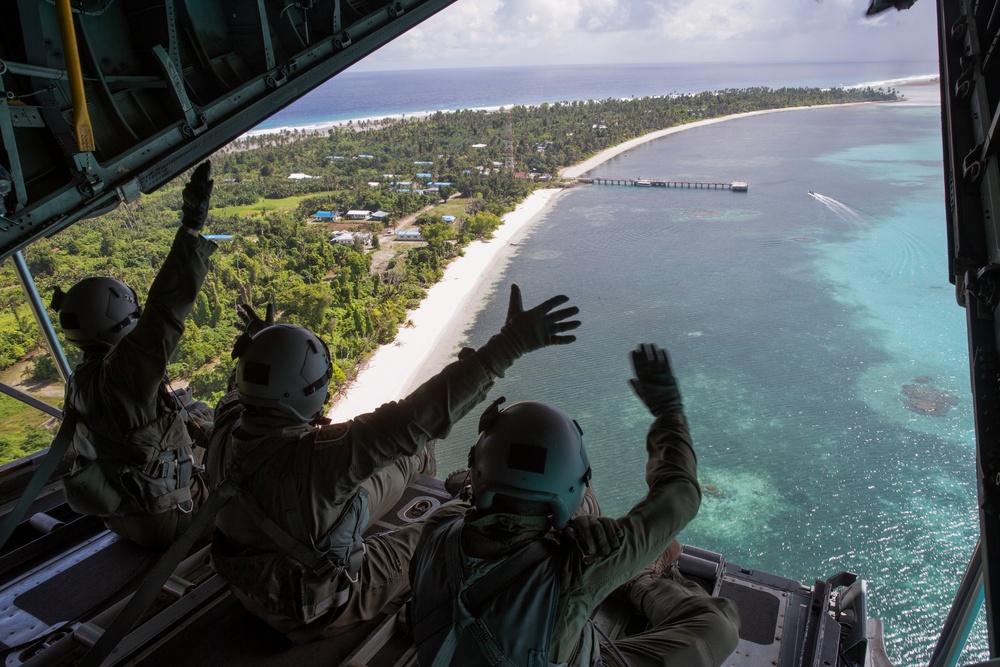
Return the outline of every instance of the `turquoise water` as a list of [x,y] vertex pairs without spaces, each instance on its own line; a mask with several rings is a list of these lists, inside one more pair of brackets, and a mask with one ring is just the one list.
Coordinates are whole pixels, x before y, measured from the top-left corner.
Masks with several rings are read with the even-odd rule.
[[[777,113],[691,130],[634,149],[597,168],[591,175],[717,181],[747,179],[751,191],[646,189],[604,186],[580,187],[564,195],[522,242],[467,336],[467,344],[480,345],[501,326],[510,282],[520,284],[528,306],[561,291],[580,307],[583,324],[575,345],[532,353],[512,368],[492,393],[511,400],[538,399],[558,404],[581,423],[594,469],[594,485],[606,513],[622,514],[643,495],[644,435],[651,418],[627,386],[629,351],[640,341],[654,341],[669,349],[693,429],[703,486],[717,487],[681,537],[688,543],[723,553],[732,562],[809,582],[848,568],[869,581],[869,613],[885,621],[889,656],[898,666],[926,663],[976,539],[974,440],[963,310],[956,305],[947,273],[939,110],[886,105]],[[439,470],[460,467],[475,436],[474,414],[438,446]],[[982,639],[965,658],[986,657]]]

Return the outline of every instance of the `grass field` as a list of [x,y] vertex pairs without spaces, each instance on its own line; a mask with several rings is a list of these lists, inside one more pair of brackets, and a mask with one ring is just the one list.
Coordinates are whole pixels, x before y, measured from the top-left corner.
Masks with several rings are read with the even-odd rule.
[[[0,464],[15,460],[49,446],[55,434],[55,428],[43,428],[43,423],[51,427],[59,425],[49,415],[6,395],[0,395]],[[55,397],[34,395],[40,400],[58,407],[62,405],[62,396]]]
[[288,197],[280,199],[260,199],[256,203],[248,205],[223,207],[210,209],[210,214],[224,216],[234,215],[248,217],[258,217],[263,212],[288,211],[294,211],[302,200],[322,194],[322,193],[311,194]]
[[442,204],[435,206],[431,213],[444,216],[452,215],[459,219],[463,218],[466,214],[466,207],[471,200],[467,197],[455,197]]

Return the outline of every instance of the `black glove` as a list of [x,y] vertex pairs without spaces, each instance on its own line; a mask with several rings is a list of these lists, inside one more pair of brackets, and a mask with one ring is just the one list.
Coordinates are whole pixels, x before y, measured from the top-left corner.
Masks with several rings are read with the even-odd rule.
[[269,303],[266,307],[266,317],[262,320],[249,305],[237,304],[236,309],[239,320],[235,326],[242,332],[234,344],[231,358],[236,359],[240,356],[254,336],[263,329],[274,324],[274,316],[273,305]]
[[214,182],[210,177],[211,171],[211,161],[205,161],[196,168],[190,180],[183,190],[182,224],[195,231],[201,231],[206,221],[210,197]]
[[516,359],[529,352],[551,345],[562,345],[574,342],[577,338],[572,335],[558,335],[563,332],[575,329],[581,325],[579,320],[564,321],[580,312],[576,306],[549,312],[570,299],[564,295],[558,295],[527,311],[523,310],[520,290],[516,284],[512,284],[506,320],[499,334],[492,337],[478,352],[486,366],[498,377],[503,377],[504,371],[511,366]]
[[672,413],[681,413],[683,408],[678,385],[672,372],[666,351],[653,344],[644,343],[638,346],[631,354],[636,377],[628,380],[634,391],[656,417]]
[[563,539],[576,545],[580,550],[585,558],[592,557],[606,557],[616,552],[620,547],[624,532],[617,520],[610,517],[586,515],[571,518],[562,532]]

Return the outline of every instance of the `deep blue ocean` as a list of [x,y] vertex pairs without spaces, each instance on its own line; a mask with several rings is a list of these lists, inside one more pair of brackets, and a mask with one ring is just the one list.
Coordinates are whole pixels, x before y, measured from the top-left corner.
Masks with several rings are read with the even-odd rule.
[[[582,324],[576,344],[533,353],[515,364],[491,395],[552,401],[581,422],[594,471],[594,486],[606,514],[622,514],[644,494],[644,436],[651,417],[629,390],[629,352],[638,342],[653,341],[669,349],[692,427],[702,485],[707,489],[699,516],[680,535],[683,542],[722,553],[730,562],[809,582],[849,569],[868,581],[869,613],[885,622],[888,654],[895,665],[925,665],[977,538],[974,440],[964,316],[948,280],[939,111],[936,107],[868,105],[768,114],[686,131],[630,150],[595,169],[590,175],[712,181],[749,180],[749,193],[582,185],[563,195],[516,247],[516,253],[490,290],[465,342],[477,347],[500,328],[511,281],[520,284],[528,307],[555,293],[566,293],[581,310]],[[850,84],[935,73],[935,62],[903,65],[863,65],[547,68],[348,74],[272,119],[276,126],[427,110],[708,90],[728,87]],[[437,446],[440,472],[461,466],[475,436],[476,413]],[[985,627],[980,619],[966,661],[986,659]],[[367,96],[368,107],[356,98],[359,91],[376,89],[398,79],[393,95]]]
[[433,111],[538,104],[545,102],[651,96],[757,86],[773,87],[792,86],[832,87],[884,81],[937,73],[937,61],[902,63],[800,63],[765,65],[746,63],[609,66],[510,67],[372,72],[343,72],[260,124],[256,130]]

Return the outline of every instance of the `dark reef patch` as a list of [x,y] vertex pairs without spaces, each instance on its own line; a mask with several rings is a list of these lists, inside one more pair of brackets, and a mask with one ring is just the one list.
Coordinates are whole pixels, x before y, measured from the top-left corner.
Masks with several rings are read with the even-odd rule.
[[937,389],[932,386],[932,378],[925,376],[913,378],[913,384],[904,384],[901,389],[904,405],[908,409],[915,413],[936,416],[946,416],[951,408],[959,403],[958,397],[945,391]]

